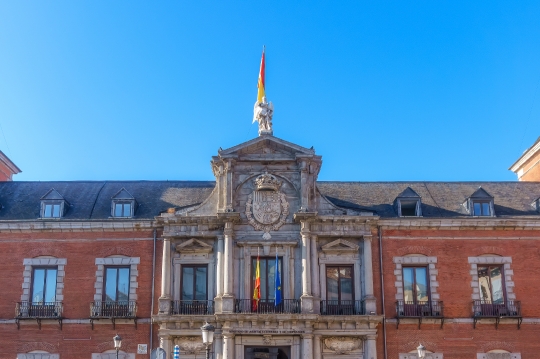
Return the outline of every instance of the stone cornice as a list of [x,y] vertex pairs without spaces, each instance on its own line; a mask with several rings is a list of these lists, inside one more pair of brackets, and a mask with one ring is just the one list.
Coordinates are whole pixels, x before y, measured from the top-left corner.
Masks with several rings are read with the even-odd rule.
[[0,221],[0,232],[41,232],[45,231],[60,232],[87,231],[93,232],[114,231],[130,231],[151,230],[155,228],[154,221],[150,220],[74,220],[70,221],[64,220],[47,221],[41,220],[15,220],[13,221]]
[[529,216],[524,218],[496,218],[491,217],[487,218],[471,217],[467,218],[463,217],[459,218],[407,218],[379,219],[379,225],[384,229],[399,229],[403,230],[410,229],[423,229],[428,230],[432,229],[443,230],[498,230],[540,230],[540,217],[534,216]]

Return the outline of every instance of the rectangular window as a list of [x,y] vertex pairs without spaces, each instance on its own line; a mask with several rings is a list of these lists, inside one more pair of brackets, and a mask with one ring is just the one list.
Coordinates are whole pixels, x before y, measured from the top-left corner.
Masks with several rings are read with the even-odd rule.
[[48,267],[42,268],[36,267],[38,268],[33,268],[32,285],[32,304],[37,304],[52,303],[56,301],[57,273],[57,267]]
[[419,204],[419,201],[415,200],[400,200],[400,205],[401,213],[400,215],[404,217],[411,216],[419,216],[419,212],[418,208]]
[[474,201],[473,204],[473,215],[476,216],[491,216],[490,203],[489,201]]
[[129,301],[130,281],[130,267],[105,267],[105,286],[104,301],[109,302],[125,302]]
[[326,277],[327,299],[329,301],[354,301],[353,271],[353,266],[326,266]]
[[181,288],[181,300],[196,300],[207,301],[207,265],[182,265]]
[[478,265],[478,274],[480,293],[481,300],[493,304],[504,304],[505,300],[503,270],[503,266],[495,266],[493,265],[483,266]]
[[403,267],[403,288],[404,300],[406,304],[416,304],[419,302],[427,302],[429,299],[429,291],[428,282],[427,267]]
[[43,213],[43,217],[46,218],[60,218],[61,216],[60,214],[61,204],[44,204]]
[[[264,301],[273,302],[275,299],[275,291],[276,269],[276,257],[260,257],[260,283],[261,300]],[[250,294],[253,295],[256,271],[256,266],[257,258],[253,256],[252,261],[252,286]],[[278,262],[281,282],[283,283],[282,257],[278,257]]]
[[132,215],[132,206],[131,202],[119,202],[114,204],[114,217],[131,217]]

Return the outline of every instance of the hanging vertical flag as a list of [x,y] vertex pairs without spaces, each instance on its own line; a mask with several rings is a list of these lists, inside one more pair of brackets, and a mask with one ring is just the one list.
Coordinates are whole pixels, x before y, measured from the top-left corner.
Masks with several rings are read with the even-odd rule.
[[262,102],[263,97],[265,97],[265,50],[263,46],[262,58],[261,59],[260,70],[257,88],[258,86],[257,102],[262,103]]
[[258,308],[259,301],[261,297],[260,288],[260,265],[259,254],[258,254],[256,263],[255,280],[254,286],[253,301],[252,308],[254,312],[256,312]]
[[277,306],[282,303],[282,295],[281,280],[280,276],[279,263],[277,251],[277,246],[276,248],[276,257],[275,266],[276,270],[275,281],[275,299],[274,303],[276,307]]
[[173,358],[176,359],[180,359],[180,349],[178,345],[175,345],[173,353]]

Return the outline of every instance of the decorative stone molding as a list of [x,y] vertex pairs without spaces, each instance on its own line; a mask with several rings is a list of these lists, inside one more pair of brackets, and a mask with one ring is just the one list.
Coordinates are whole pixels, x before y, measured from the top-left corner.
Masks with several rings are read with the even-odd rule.
[[[416,353],[400,353],[399,355],[399,359],[418,359],[418,354]],[[443,359],[443,354],[441,353],[426,353],[425,355],[425,359]]]
[[22,285],[23,293],[21,296],[21,301],[25,302],[30,300],[32,283],[31,285],[32,268],[36,266],[53,267],[57,267],[56,301],[63,301],[63,295],[65,271],[65,266],[67,263],[67,258],[27,258],[23,260],[24,269],[23,276],[23,281]]
[[504,266],[504,270],[506,293],[506,298],[509,300],[515,300],[516,296],[514,292],[514,283],[512,279],[513,275],[513,271],[511,267],[512,260],[511,257],[491,256],[481,256],[477,257],[468,257],[468,261],[470,265],[470,273],[472,279],[471,284],[473,291],[471,296],[473,300],[480,300],[479,282],[478,273],[478,265],[495,265],[499,264]]
[[440,296],[437,292],[439,285],[437,280],[438,270],[436,269],[437,257],[432,256],[428,257],[422,256],[406,256],[402,257],[393,257],[393,261],[395,264],[394,274],[396,278],[395,284],[396,290],[395,300],[404,300],[403,289],[403,274],[402,270],[403,266],[428,266],[428,271],[430,287],[429,288],[431,300],[440,300]]
[[357,337],[348,337],[342,336],[344,337],[331,337],[323,339],[324,347],[333,351],[337,354],[345,354],[349,353],[354,350],[362,348],[363,340]]
[[41,353],[25,353],[23,354],[17,354],[17,359],[60,359],[60,355],[59,354]]
[[341,238],[321,246],[321,251],[325,253],[357,253],[359,249],[359,245],[350,242]]
[[194,354],[203,351],[205,347],[200,336],[187,336],[185,337],[178,337],[174,339],[174,344],[179,346],[181,351],[190,354]]
[[107,258],[96,258],[95,263],[97,266],[96,276],[94,301],[98,302],[103,300],[104,281],[105,269],[106,266],[130,266],[130,285],[129,300],[137,300],[136,290],[138,287],[138,264],[140,264],[140,257],[109,257]]
[[478,353],[477,355],[477,359],[521,359],[521,354],[519,353]]
[[180,253],[210,253],[213,251],[213,247],[202,241],[194,238],[192,238],[176,246],[176,251]]
[[[92,353],[92,358],[90,359],[116,359],[116,353]],[[135,354],[131,353],[119,353],[118,355],[118,359],[134,359],[136,358]]]

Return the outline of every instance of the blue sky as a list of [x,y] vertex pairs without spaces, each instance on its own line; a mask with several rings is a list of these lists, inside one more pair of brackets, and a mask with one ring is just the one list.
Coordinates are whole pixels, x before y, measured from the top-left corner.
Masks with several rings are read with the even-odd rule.
[[508,168],[540,135],[540,1],[507,2],[435,1],[263,1],[171,1],[167,2],[129,1],[4,1],[0,3],[0,147],[23,171],[15,180],[124,180],[136,179],[205,180],[214,179],[208,162],[220,147],[227,148],[257,136],[257,126],[251,122],[262,45],[267,45],[266,95],[275,104],[274,135],[306,147],[314,146],[324,161],[319,180],[366,181],[426,180],[431,181],[516,180]]

